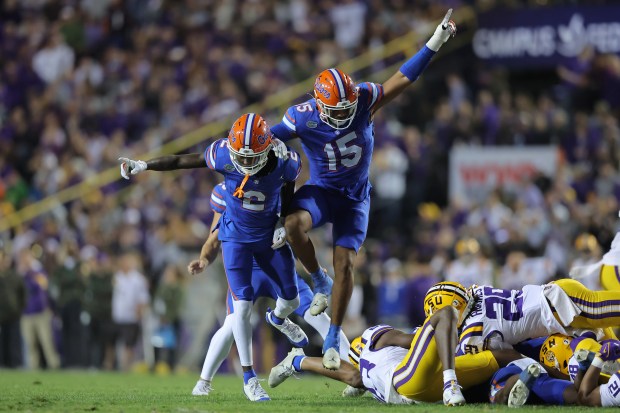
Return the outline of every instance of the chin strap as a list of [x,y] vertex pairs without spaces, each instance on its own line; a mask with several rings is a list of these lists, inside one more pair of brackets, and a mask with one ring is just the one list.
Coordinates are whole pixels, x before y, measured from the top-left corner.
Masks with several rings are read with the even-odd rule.
[[249,174],[246,174],[240,185],[235,191],[232,195],[239,198],[243,198],[244,197],[244,193],[243,188],[250,176]]

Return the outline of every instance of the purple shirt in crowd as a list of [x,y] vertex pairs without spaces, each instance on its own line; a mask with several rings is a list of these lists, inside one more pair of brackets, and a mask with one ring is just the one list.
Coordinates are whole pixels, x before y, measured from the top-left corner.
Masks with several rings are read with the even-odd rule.
[[26,305],[23,311],[23,315],[28,315],[37,314],[42,312],[49,308],[49,300],[47,288],[48,286],[48,278],[46,274],[41,271],[32,271],[32,270],[26,273],[24,280],[27,292],[27,300]]

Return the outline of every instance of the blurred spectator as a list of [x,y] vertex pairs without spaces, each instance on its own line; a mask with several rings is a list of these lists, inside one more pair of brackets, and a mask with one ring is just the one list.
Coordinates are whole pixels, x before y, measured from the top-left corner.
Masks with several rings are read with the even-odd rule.
[[544,257],[527,257],[526,254],[520,251],[514,251],[507,255],[506,263],[502,268],[499,280],[498,288],[509,289],[521,289],[526,285],[541,285],[551,281],[555,273],[555,266],[552,261]]
[[386,324],[402,328],[407,326],[406,313],[406,304],[407,299],[406,294],[405,282],[402,263],[397,258],[389,258],[383,265],[383,275],[382,280],[378,287],[377,292],[378,307],[377,308],[379,323]]
[[423,324],[426,318],[424,311],[423,302],[427,292],[433,285],[441,281],[439,277],[434,272],[429,262],[430,257],[422,254],[417,259],[413,256],[405,265],[405,269],[408,275],[408,279],[405,288],[405,296],[404,305],[409,327],[415,327]]
[[103,253],[99,252],[87,258],[84,264],[85,268],[86,284],[84,296],[85,311],[87,312],[89,321],[88,347],[89,351],[89,365],[96,368],[103,368],[107,370],[112,370],[114,366],[115,336],[114,326],[112,318],[113,273],[111,259]]
[[[52,330],[52,314],[48,292],[49,283],[47,275],[44,271],[40,262],[35,259],[32,251],[28,248],[23,248],[18,254],[17,270],[22,276],[26,287],[27,299],[21,320],[21,331],[27,351],[28,369],[40,369],[39,344],[43,352],[47,366],[50,370],[60,368],[60,360],[53,341]],[[34,249],[41,247],[34,245]]]
[[53,83],[65,76],[69,75],[73,68],[75,58],[75,54],[72,48],[65,43],[62,34],[59,30],[54,28],[51,34],[47,38],[45,46],[38,51],[34,56],[32,62],[33,69],[40,78],[47,83]]
[[[575,239],[574,244],[576,254],[575,255],[569,267],[585,267],[599,262],[602,257],[602,249],[594,235],[587,233],[582,233]],[[598,290],[602,289],[602,285],[600,283],[600,277],[590,277],[579,280],[588,288],[594,290]]]
[[122,343],[122,349],[119,362],[120,371],[128,371],[133,364],[135,347],[141,337],[141,321],[150,299],[148,285],[144,275],[139,272],[139,259],[134,253],[126,253],[119,258],[118,270],[114,273],[112,303],[112,319],[114,323],[116,339]]
[[10,255],[5,252],[6,245],[2,245],[2,249],[0,249],[0,366],[7,368],[15,368],[22,365],[22,347],[20,331],[20,319],[26,300],[26,291],[23,281],[12,265],[12,260]]
[[85,284],[82,277],[79,252],[75,243],[64,242],[53,257],[54,264],[50,265],[51,272],[50,289],[62,322],[62,340],[61,351],[63,367],[70,367],[83,366],[86,358],[85,349],[86,345],[84,328],[82,322],[82,302]]
[[158,317],[159,327],[159,335],[161,340],[155,345],[156,349],[155,356],[156,361],[155,372],[161,374],[167,374],[170,370],[175,368],[177,358],[176,356],[181,327],[181,320],[180,316],[184,293],[183,275],[178,266],[172,265],[168,265],[165,270],[154,297],[153,306],[154,315]]
[[494,285],[492,263],[482,254],[479,242],[473,238],[464,238],[457,242],[454,249],[455,251],[456,259],[450,262],[445,270],[445,281],[459,282],[466,287],[468,287],[474,284],[481,285]]

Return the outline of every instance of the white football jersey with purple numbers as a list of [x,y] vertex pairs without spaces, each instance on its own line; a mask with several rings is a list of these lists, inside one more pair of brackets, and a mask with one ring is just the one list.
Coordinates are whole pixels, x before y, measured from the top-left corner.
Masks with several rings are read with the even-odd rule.
[[613,374],[607,383],[600,386],[600,390],[601,402],[602,407],[607,407],[620,406],[620,372],[616,372],[618,373]]
[[[616,361],[608,361],[604,362],[601,370],[602,374],[607,374],[605,375],[611,376],[620,370],[620,362]],[[570,380],[574,383],[579,371],[579,364],[576,359],[574,355],[569,359],[568,366],[568,372]]]
[[521,290],[508,290],[498,289],[491,286],[473,286],[471,291],[475,299],[474,306],[461,327],[459,339],[459,354],[475,354],[484,350],[512,348],[513,345],[530,338],[540,337],[556,333],[565,333],[564,328],[556,321],[550,308],[543,294],[543,287],[536,285],[527,285]]
[[393,386],[392,381],[395,369],[408,353],[408,349],[390,346],[375,351],[374,346],[379,337],[386,332],[394,329],[387,325],[378,325],[368,328],[362,335],[362,343],[364,346],[360,356],[360,373],[365,388],[372,394],[374,398],[381,402],[397,404],[411,403],[411,401],[397,393]]

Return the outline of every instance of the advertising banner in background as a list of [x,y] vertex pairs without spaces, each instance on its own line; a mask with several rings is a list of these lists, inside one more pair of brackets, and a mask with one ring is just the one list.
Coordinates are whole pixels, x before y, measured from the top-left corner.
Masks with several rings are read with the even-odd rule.
[[472,45],[475,55],[488,63],[515,67],[540,66],[553,66],[576,57],[589,44],[595,51],[605,54],[620,54],[620,5],[605,6],[553,7],[520,10],[498,9],[479,15],[478,28],[474,35]]
[[490,192],[497,188],[509,191],[518,187],[519,183],[525,178],[540,174],[550,177],[555,176],[559,161],[559,150],[554,146],[502,147],[480,147],[462,146],[453,148],[450,153],[449,176],[449,195],[451,201],[480,202],[484,200]]

